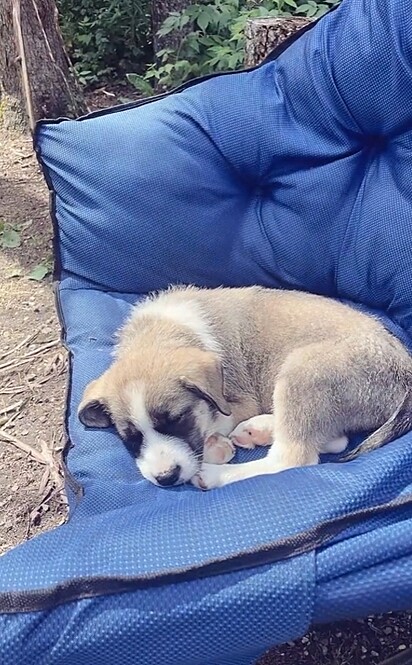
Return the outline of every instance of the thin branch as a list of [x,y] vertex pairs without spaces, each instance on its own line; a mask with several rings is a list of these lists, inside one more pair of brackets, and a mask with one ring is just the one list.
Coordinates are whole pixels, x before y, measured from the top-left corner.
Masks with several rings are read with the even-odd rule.
[[20,57],[21,63],[23,87],[29,121],[29,125],[32,132],[34,131],[35,125],[35,121],[32,98],[31,94],[25,50],[21,24],[21,0],[12,0],[12,8],[13,23],[15,31],[17,43],[18,53]]
[[39,333],[42,328],[39,328],[36,332],[32,333],[25,338],[16,346],[6,352],[5,352],[0,355],[0,359],[3,359],[8,356],[14,353],[24,346],[25,346],[33,340]]
[[23,442],[16,437],[6,432],[3,426],[0,430],[0,438],[12,444],[16,447],[30,456],[36,461],[40,464],[45,465],[49,463],[43,456],[43,455],[30,445]]

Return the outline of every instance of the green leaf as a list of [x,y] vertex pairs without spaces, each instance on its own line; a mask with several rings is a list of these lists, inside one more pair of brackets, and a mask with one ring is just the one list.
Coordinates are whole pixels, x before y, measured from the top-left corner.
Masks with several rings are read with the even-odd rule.
[[295,0],[284,0],[284,4],[285,4],[292,7],[296,9],[297,8],[297,4],[296,4]]
[[204,35],[200,35],[197,39],[198,42],[202,45],[207,47],[213,45],[214,43],[213,39],[209,36]]
[[204,12],[204,7],[194,4],[196,5],[189,5],[185,10],[185,14],[187,14],[190,18],[192,20],[196,19],[203,10]]
[[329,7],[326,5],[319,5],[316,15],[317,18],[322,16],[328,12],[329,11]]
[[130,84],[137,90],[143,94],[147,96],[153,96],[153,88],[144,77],[135,73],[126,73],[126,77]]
[[231,55],[228,60],[228,65],[229,69],[234,70],[237,68],[240,63],[239,53],[235,53]]
[[38,265],[34,267],[28,276],[28,279],[36,281],[40,281],[44,279],[50,272],[51,270],[49,265],[43,264],[38,264]]
[[190,47],[192,51],[193,54],[199,54],[201,45],[198,40],[193,40],[193,41],[190,45]]
[[173,52],[173,50],[168,48],[166,48],[158,51],[156,55],[158,57],[156,58],[167,59]]
[[184,14],[183,13],[180,19],[180,29],[181,29],[190,21],[190,17],[188,15]]
[[158,31],[158,35],[164,36],[176,29],[179,29],[180,21],[180,15],[175,13],[174,15],[170,15],[167,17]]
[[216,66],[220,61],[220,57],[213,57],[215,58],[211,58],[208,62],[209,66],[212,67]]
[[309,4],[305,3],[305,4],[300,5],[295,13],[298,14],[306,14],[307,11],[311,9],[311,7]]
[[1,239],[1,246],[4,248],[18,248],[21,244],[21,237],[19,232],[14,229],[10,227],[5,227],[2,234]]
[[209,24],[209,17],[207,11],[202,11],[198,17],[197,19],[197,23],[200,29],[204,31],[206,31],[207,28]]

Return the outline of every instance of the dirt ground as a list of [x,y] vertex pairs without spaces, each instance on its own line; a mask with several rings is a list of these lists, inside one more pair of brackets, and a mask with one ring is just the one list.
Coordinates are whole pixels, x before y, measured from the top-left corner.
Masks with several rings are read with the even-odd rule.
[[66,355],[59,344],[59,328],[55,314],[50,275],[38,281],[27,277],[40,264],[45,272],[51,265],[51,228],[48,216],[48,194],[33,157],[30,139],[1,133],[0,138],[0,429],[0,553],[44,530],[57,526],[65,518],[65,501],[60,489],[59,465],[54,456],[62,445],[62,421],[65,380]]
[[[59,343],[59,328],[55,311],[50,272],[52,257],[51,225],[48,214],[48,193],[32,153],[31,140],[20,135],[5,134],[0,128],[0,461],[0,555],[27,539],[61,524],[66,518],[66,503],[62,485],[59,458],[63,443],[63,419],[67,360],[65,352]],[[312,632],[295,643],[289,643],[270,651],[257,665],[356,665],[360,663],[375,665],[385,658],[412,647],[412,617],[408,614],[393,614],[343,624]],[[95,92],[90,99],[90,107],[112,105],[116,98],[106,90]]]

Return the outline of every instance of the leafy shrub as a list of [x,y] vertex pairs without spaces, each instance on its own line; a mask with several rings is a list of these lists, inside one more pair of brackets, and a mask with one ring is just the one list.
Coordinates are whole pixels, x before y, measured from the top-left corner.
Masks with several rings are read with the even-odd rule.
[[94,83],[101,79],[122,75],[127,71],[142,71],[147,60],[149,24],[148,0],[75,0],[57,0],[62,32],[67,48],[80,82],[84,84]]
[[320,17],[341,0],[263,0],[259,2],[251,0],[214,0],[207,4],[198,3],[188,6],[183,12],[171,12],[159,31],[160,35],[166,35],[189,24],[193,26],[193,30],[185,37],[178,50],[164,49],[157,54],[160,64],[153,64],[149,66],[144,76],[136,76],[130,81],[144,94],[149,94],[148,81],[157,87],[168,87],[175,86],[186,80],[215,71],[234,70],[241,68],[243,63],[245,43],[244,30],[248,18],[275,16],[297,16]]

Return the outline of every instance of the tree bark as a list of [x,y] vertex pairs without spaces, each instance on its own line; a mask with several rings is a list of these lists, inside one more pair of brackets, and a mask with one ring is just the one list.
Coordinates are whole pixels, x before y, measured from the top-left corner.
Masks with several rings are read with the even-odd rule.
[[59,28],[57,10],[54,0],[0,0],[0,121],[5,127],[25,129],[41,118],[72,117],[82,114],[87,110],[79,89],[72,73]]
[[273,18],[264,18],[248,19],[245,31],[246,42],[245,53],[245,67],[252,67],[260,64],[269,53],[287,38],[305,26],[312,22],[313,19],[305,17],[285,17]]
[[174,31],[164,36],[159,36],[157,32],[171,12],[180,12],[193,3],[191,0],[152,0],[151,5],[151,14],[154,56],[162,49],[168,49],[177,50],[185,36],[191,31],[192,26],[189,22],[183,29]]

